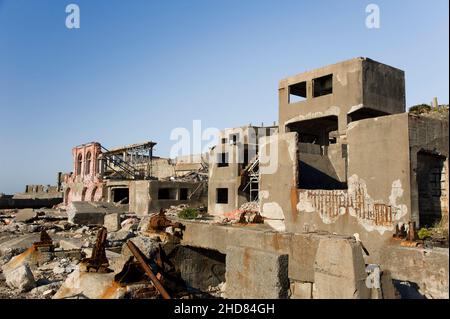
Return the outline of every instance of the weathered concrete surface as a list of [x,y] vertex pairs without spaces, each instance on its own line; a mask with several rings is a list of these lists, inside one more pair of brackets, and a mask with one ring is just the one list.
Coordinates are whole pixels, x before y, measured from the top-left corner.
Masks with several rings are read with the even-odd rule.
[[0,248],[0,255],[4,255],[11,252],[14,253],[19,253],[23,252],[29,248],[35,242],[39,241],[40,235],[39,233],[34,233],[30,234],[26,234],[17,238],[12,239],[8,241],[1,243]]
[[275,253],[262,250],[233,246],[229,246],[227,250],[226,265],[226,286],[225,297],[231,298],[280,299],[284,299],[288,297],[289,282],[288,273],[288,255]]
[[115,282],[114,281],[114,273],[95,273],[83,272],[77,267],[74,272],[71,273],[61,287],[53,297],[53,299],[61,299],[81,297],[92,299],[116,299],[121,298],[125,295],[126,289]]
[[419,286],[422,294],[429,298],[436,298],[449,299],[449,250],[442,248],[435,248],[430,250],[426,249],[402,247],[385,247],[382,264],[384,269],[388,269],[392,278],[394,279],[408,281],[415,283]]
[[4,270],[3,272],[6,280],[6,284],[10,287],[14,289],[18,289],[18,290],[23,292],[28,291],[34,288],[36,284],[33,274],[28,264],[24,264],[12,269]]
[[[151,213],[158,212],[161,208],[166,209],[173,205],[186,204],[192,207],[206,206],[207,203],[206,182],[169,181],[150,180],[140,181],[130,181],[129,195],[130,193],[129,212],[142,216]],[[159,189],[171,189],[174,195],[173,197],[165,199],[159,199]],[[180,198],[181,193],[181,189],[186,189],[190,197],[183,199]]]
[[104,227],[106,227],[108,231],[109,232],[113,232],[117,231],[121,228],[120,219],[120,213],[114,213],[110,214],[106,214],[104,217]]
[[[346,61],[326,66],[283,79],[279,83],[279,117],[280,133],[285,132],[285,124],[290,122],[335,115],[339,117],[338,132],[345,132],[347,124],[347,114],[363,108],[369,108],[383,113],[394,114],[405,111],[405,87],[404,72],[400,70],[367,58],[355,58]],[[332,83],[332,94],[323,95],[318,98],[313,98],[313,80],[329,74],[333,74]],[[289,86],[303,81],[306,82],[306,92],[307,98],[303,101],[292,103],[289,99]]]
[[291,288],[291,294],[290,299],[312,299],[313,287],[313,283],[311,282],[292,282],[291,285],[290,290]]
[[183,221],[186,227],[183,236],[182,245],[218,250],[226,255],[227,247],[238,244],[242,246],[279,253],[289,254],[289,278],[300,281],[310,282],[314,282],[314,263],[319,242],[322,238],[327,238],[327,234],[312,233],[306,234],[279,233],[273,231],[265,225],[239,226],[224,226]]
[[15,216],[15,221],[18,222],[27,222],[31,221],[37,217],[37,212],[32,209],[29,208],[25,209],[19,209]]
[[[289,230],[291,224],[295,223],[297,215],[295,209],[297,197],[296,193],[298,161],[296,148],[297,142],[297,133],[285,133],[260,139],[260,175],[259,194],[261,214],[265,219],[265,222],[278,231],[282,231]],[[294,206],[291,201],[295,201]]]
[[370,296],[370,291],[366,285],[365,281],[367,276],[365,270],[365,264],[362,253],[361,247],[355,240],[347,239],[338,239],[334,237],[321,239],[317,251],[314,267],[314,282],[315,286],[314,299],[368,299]]
[[69,205],[67,209],[68,221],[71,223],[81,225],[104,225],[104,217],[107,213],[103,207],[97,207],[88,202],[72,201]]
[[209,287],[215,287],[225,281],[225,256],[216,251],[202,249],[198,248],[182,246],[178,246],[170,253],[169,257],[175,267],[180,273],[182,278],[189,286],[202,291],[207,291]]

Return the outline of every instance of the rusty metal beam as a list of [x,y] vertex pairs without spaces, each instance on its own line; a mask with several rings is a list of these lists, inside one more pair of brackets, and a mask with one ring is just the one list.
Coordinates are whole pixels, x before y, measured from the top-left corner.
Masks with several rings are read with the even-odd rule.
[[150,278],[152,282],[156,288],[160,293],[164,299],[171,299],[170,295],[168,293],[164,287],[162,285],[153,272],[150,267],[145,261],[141,251],[140,251],[132,241],[128,240],[127,245],[130,250],[138,262],[141,267]]

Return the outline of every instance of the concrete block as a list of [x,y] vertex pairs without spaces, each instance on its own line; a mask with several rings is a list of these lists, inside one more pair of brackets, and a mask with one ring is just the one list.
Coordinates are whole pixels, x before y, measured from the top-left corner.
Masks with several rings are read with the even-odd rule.
[[313,287],[313,283],[309,282],[295,282],[291,283],[291,290],[292,296],[291,294],[291,299],[312,299]]
[[5,272],[4,273],[6,284],[11,288],[17,289],[22,292],[28,291],[34,288],[36,284],[33,274],[28,264],[24,264],[12,269]]
[[338,238],[331,236],[330,237],[321,239],[317,251],[314,267],[314,280],[315,286],[314,299],[366,299],[370,298],[370,291],[366,284],[366,280],[365,263],[363,258],[361,246],[354,239]]
[[106,227],[108,232],[113,232],[117,231],[121,228],[120,219],[120,214],[118,213],[111,213],[113,214],[108,214],[104,216],[104,227]]
[[226,256],[226,289],[225,294],[226,298],[247,299],[245,298],[266,299],[272,299],[287,298],[289,289],[288,268],[288,255],[244,247],[228,246]]
[[125,295],[126,289],[114,281],[114,273],[97,273],[83,272],[77,267],[67,278],[55,295],[54,294],[53,299],[62,299],[79,297],[93,299],[116,299],[121,298]]
[[19,209],[15,216],[15,221],[18,222],[25,222],[23,223],[29,222],[33,220],[37,217],[37,212],[32,209],[28,209]]
[[104,224],[104,217],[107,213],[102,209],[95,206],[88,202],[83,202],[72,202],[68,207],[67,211],[68,221],[73,224],[84,225],[100,225],[100,226]]
[[314,282],[314,264],[317,250],[320,240],[323,236],[318,235],[314,234],[294,234],[292,237],[290,249],[289,272],[289,278],[297,281],[308,282]]

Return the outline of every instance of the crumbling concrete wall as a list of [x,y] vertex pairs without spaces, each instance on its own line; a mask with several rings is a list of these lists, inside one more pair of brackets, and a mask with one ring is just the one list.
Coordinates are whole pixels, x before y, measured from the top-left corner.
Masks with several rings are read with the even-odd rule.
[[[208,207],[208,214],[216,216],[223,216],[227,213],[231,213],[237,210],[243,204],[251,200],[250,196],[249,188],[246,184],[246,180],[242,175],[243,170],[255,159],[258,152],[258,143],[261,136],[269,136],[276,133],[278,128],[274,126],[261,127],[248,125],[242,127],[226,129],[219,136],[219,144],[212,149],[209,155]],[[219,189],[227,189],[227,200],[220,200],[219,197],[223,199],[218,192]],[[225,158],[221,158],[221,154],[226,154]],[[221,163],[225,160],[226,163]]]
[[[338,116],[338,130],[340,134],[345,134],[348,122],[347,115],[351,113],[365,108],[388,114],[400,113],[405,111],[404,72],[400,70],[366,58],[355,58],[300,74],[281,80],[279,84],[279,128],[281,133],[286,131],[286,125],[290,123],[328,116]],[[332,74],[332,94],[313,97],[314,79]],[[289,86],[306,81],[306,100],[290,103],[289,96]]]
[[[169,181],[145,180],[147,181],[130,181],[129,196],[130,194],[129,211],[141,215],[146,215],[150,213],[158,212],[162,208],[168,208],[173,205],[186,204],[192,207],[197,207],[206,206],[207,202],[207,184],[204,182],[191,182]],[[186,196],[184,200],[181,198],[183,191]],[[164,197],[163,199],[161,189],[164,189]]]
[[[237,227],[191,222],[185,221],[186,228],[183,234],[182,245],[216,250],[226,255],[229,247],[238,245],[247,248],[288,255],[288,276],[291,282],[315,289],[311,294],[316,298],[340,297],[345,298],[366,298],[366,292],[362,283],[362,269],[365,263],[370,263],[368,256],[363,257],[363,251],[359,243],[353,237],[316,233],[297,233],[269,231],[263,227]],[[419,248],[412,248],[385,246],[382,254],[378,261],[382,271],[386,275],[383,280],[390,277],[397,280],[409,281],[418,285],[422,293],[434,298],[445,298],[446,292],[448,297],[448,249],[440,249],[426,250]],[[332,288],[326,283],[332,279],[322,280],[317,288],[315,279],[327,274],[334,275],[333,281],[337,286]],[[342,287],[340,291],[335,288]]]
[[268,251],[235,246],[229,246],[227,249],[226,266],[226,298],[237,299],[247,298],[256,299],[284,299],[288,298],[289,283],[288,272],[288,255],[276,253]]
[[382,265],[389,270],[391,277],[398,280],[411,282],[417,284],[420,289],[421,294],[428,298],[435,298],[449,299],[449,249],[437,248],[429,249],[389,246],[384,249],[382,257]]
[[298,201],[296,188],[297,182],[297,133],[286,133],[263,138],[260,139],[260,152],[259,156],[260,162],[260,188],[259,195],[261,215],[265,218],[265,222],[280,231],[289,230],[290,225],[294,224],[297,219],[297,215],[295,205]]
[[[449,174],[448,169],[449,141],[448,112],[445,120],[434,119],[422,116],[409,115],[408,119],[409,125],[410,162],[411,186],[411,219],[416,222],[417,226],[421,227],[419,215],[419,188],[418,181],[420,172],[419,171],[418,154],[422,152],[431,156],[440,157],[443,162],[443,166],[440,172],[428,172],[432,174],[437,173],[441,173],[440,180],[440,198],[442,221],[442,227],[448,229],[448,203],[449,199],[448,188]],[[435,169],[431,167],[424,168],[430,170]],[[428,194],[431,196],[436,194]]]

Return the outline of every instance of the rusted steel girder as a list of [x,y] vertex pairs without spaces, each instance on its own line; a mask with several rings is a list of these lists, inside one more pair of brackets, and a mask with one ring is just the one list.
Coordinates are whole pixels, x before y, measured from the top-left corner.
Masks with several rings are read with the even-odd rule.
[[48,248],[49,250],[53,250],[54,247],[53,242],[51,238],[45,230],[42,230],[40,234],[40,241],[33,243],[33,247],[36,251],[37,250],[40,248]]
[[150,219],[148,231],[159,232],[163,232],[166,228],[171,226],[175,228],[177,228],[184,229],[184,225],[178,222],[173,222],[165,216],[164,210],[162,208],[159,213]]
[[93,271],[94,272],[104,273],[113,272],[109,268],[109,263],[106,254],[105,246],[106,246],[107,231],[105,227],[102,227],[97,234],[96,242],[93,248],[91,257],[83,259],[81,262],[86,266],[86,270],[89,272]]
[[145,260],[141,252],[132,241],[128,240],[127,245],[130,250],[135,258],[138,262],[140,266],[149,277],[152,282],[161,295],[164,299],[171,299],[170,295],[168,293],[157,278]]

